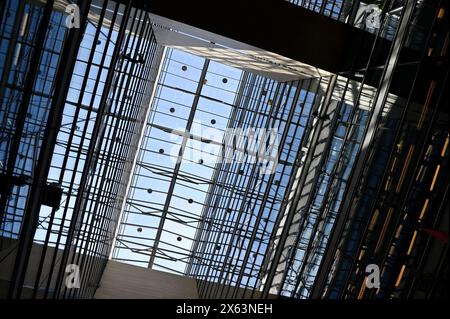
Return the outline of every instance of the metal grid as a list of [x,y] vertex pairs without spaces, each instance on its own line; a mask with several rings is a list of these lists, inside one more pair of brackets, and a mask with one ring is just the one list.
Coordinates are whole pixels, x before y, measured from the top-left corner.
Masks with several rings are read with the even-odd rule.
[[[252,75],[241,100],[242,110],[238,115],[237,119],[229,125],[237,127],[254,127],[277,128],[279,137],[278,150],[278,164],[273,174],[261,174],[259,169],[263,163],[248,164],[234,163],[220,168],[214,192],[209,200],[210,204],[205,210],[204,220],[200,229],[189,273],[200,279],[199,292],[203,297],[232,297],[239,298],[260,288],[268,264],[266,258],[270,254],[269,249],[281,217],[279,213],[287,197],[287,188],[298,166],[296,159],[301,150],[302,138],[310,118],[313,105],[320,102],[321,98],[313,88],[319,90],[318,80],[309,80],[301,82],[280,83]],[[245,143],[247,139],[243,138],[238,142]]]
[[[0,58],[2,79],[0,92],[2,103],[1,107],[0,166],[2,176],[7,182],[1,195],[0,206],[2,225],[0,236],[5,237],[0,244],[3,248],[9,245],[6,238],[17,239],[23,218],[26,199],[29,189],[29,181],[32,177],[34,172],[34,164],[37,159],[52,98],[52,93],[55,83],[55,72],[61,56],[62,44],[67,30],[64,25],[65,16],[59,12],[52,12],[48,19],[48,23],[51,27],[42,32],[44,21],[44,7],[11,1],[6,1],[1,29],[1,44],[2,50]],[[15,186],[11,179],[17,177],[22,182]],[[37,72],[35,77],[32,72]]]
[[[81,29],[71,30],[63,48],[64,63],[57,66],[56,76],[61,86],[54,89],[56,102],[52,104],[52,118],[48,120],[43,137],[44,145],[42,149],[49,150],[50,157],[45,158],[42,150],[36,166],[46,183],[53,183],[64,189],[60,208],[43,206],[38,202],[37,215],[33,215],[33,207],[28,203],[27,216],[21,228],[31,230],[32,236],[21,236],[6,258],[15,258],[16,266],[12,274],[9,297],[73,298],[92,297],[95,291],[110,251],[115,229],[141,130],[144,124],[142,118],[148,109],[151,93],[163,48],[157,45],[147,13],[112,1],[95,1],[91,4],[84,2],[80,5],[82,20]],[[64,283],[67,263],[80,266],[81,282],[80,289],[67,289]],[[34,179],[38,196],[46,191]],[[27,201],[32,202],[36,193],[31,192]],[[52,12],[52,1],[46,5],[48,12]],[[61,87],[65,76],[67,87]]]
[[[330,287],[325,292],[334,297],[358,298],[369,297],[386,298],[410,296],[417,287],[418,276],[413,275],[408,269],[417,269],[421,254],[425,254],[423,244],[428,238],[420,231],[421,227],[437,227],[443,213],[440,193],[445,198],[446,186],[445,180],[449,170],[444,168],[447,161],[446,144],[448,140],[448,131],[444,129],[449,117],[442,112],[445,99],[443,92],[448,75],[445,70],[432,74],[424,71],[423,61],[430,56],[445,56],[446,52],[442,48],[438,35],[442,33],[445,22],[442,16],[430,30],[428,42],[429,47],[424,50],[422,63],[417,67],[415,87],[429,82],[427,99],[421,104],[417,104],[410,100],[403,113],[401,125],[390,134],[395,146],[385,155],[386,170],[381,173],[378,183],[372,183],[377,186],[367,190],[362,194],[361,205],[371,205],[369,218],[356,217],[352,222],[360,233],[353,239],[358,245],[341,246],[342,254],[348,256],[337,269],[334,280],[330,282]],[[380,264],[382,275],[381,288],[374,292],[366,291],[362,275],[366,265],[374,262]],[[410,285],[401,278],[409,276],[414,285]],[[436,4],[436,18],[442,7]],[[373,200],[365,202],[363,197],[369,195]],[[430,207],[436,207],[435,215],[431,213]]]
[[[329,251],[330,256],[334,256],[335,261],[329,269],[322,265],[321,277],[328,277],[327,285],[323,285],[323,296],[331,298],[350,298],[377,297],[388,298],[400,295],[401,287],[396,283],[392,272],[397,269],[403,274],[406,267],[400,265],[405,252],[409,255],[406,238],[414,232],[411,223],[415,218],[409,215],[417,209],[415,199],[420,198],[423,187],[415,176],[414,169],[425,179],[427,172],[423,163],[420,168],[411,164],[420,162],[412,158],[419,155],[420,151],[427,148],[427,144],[422,144],[433,133],[432,126],[441,136],[440,143],[444,142],[446,134],[441,131],[439,122],[432,121],[441,104],[440,92],[445,85],[445,69],[434,74],[424,71],[426,56],[441,56],[446,54],[442,49],[442,42],[448,34],[448,30],[444,32],[442,21],[433,22],[442,10],[440,5],[435,2],[435,16],[429,20],[427,45],[423,47],[423,57],[414,68],[414,76],[409,96],[397,116],[392,116],[388,109],[379,126],[383,129],[376,138],[374,146],[369,148],[369,156],[372,160],[364,170],[363,178],[359,180],[358,193],[352,192],[350,204],[351,212],[344,231],[349,233],[340,241],[337,252]],[[365,266],[371,263],[379,264],[382,272],[382,288],[370,291],[365,288]],[[415,15],[412,11],[415,3],[409,3],[409,11],[405,8],[403,24],[397,35],[398,39],[411,37],[415,30],[411,23]],[[431,86],[437,85],[433,101],[430,94],[424,101],[414,101],[414,91],[430,82],[430,77],[434,79]],[[322,290],[320,280],[315,286],[315,294]],[[444,123],[449,119],[442,114],[440,120]],[[439,178],[444,178],[446,173],[442,172]],[[435,135],[433,144],[439,140]],[[440,205],[440,201],[436,200],[435,205]],[[418,148],[413,152],[416,142]],[[410,168],[412,173],[405,173]],[[407,194],[414,194],[409,199]],[[404,188],[409,186],[405,194]],[[443,192],[441,188],[435,192]],[[401,280],[400,273],[397,281]],[[435,28],[435,32],[431,32]]]
[[[341,230],[335,231],[336,217],[340,215],[345,216],[344,212],[348,209],[348,205],[354,201],[353,195],[359,188],[355,185],[360,181],[355,179],[350,183],[351,179],[358,175],[366,164],[362,159],[368,151],[368,143],[378,130],[370,129],[373,125],[384,130],[384,125],[380,122],[382,118],[387,129],[391,126],[395,130],[395,123],[389,122],[389,112],[394,110],[403,105],[402,99],[388,94],[388,89],[394,75],[393,71],[399,58],[400,50],[391,52],[390,69],[385,65],[379,88],[372,88],[365,84],[367,71],[374,67],[371,63],[372,55],[362,76],[361,83],[355,87],[349,84],[349,78],[345,82],[342,97],[337,100],[342,102],[360,106],[352,111],[350,118],[346,122],[349,128],[344,135],[342,148],[333,151],[333,139],[329,139],[328,145],[324,147],[325,151],[322,161],[317,167],[323,167],[324,174],[317,171],[313,180],[312,192],[307,193],[308,201],[295,209],[294,218],[289,221],[291,231],[286,233],[282,239],[287,244],[279,255],[280,265],[276,270],[272,269],[268,279],[271,284],[265,287],[266,293],[270,292],[292,297],[307,298],[311,296],[314,289],[319,289],[317,283],[317,273],[322,277],[329,273],[325,271],[322,263],[323,257],[327,254],[327,262],[330,262],[329,239],[334,236],[334,240],[347,239],[346,235]],[[413,20],[420,8],[414,2],[407,5],[401,12],[405,17],[400,30],[396,32],[397,39],[393,39],[393,46],[400,44],[404,47],[412,37],[416,36]],[[331,174],[326,174],[328,166],[325,153],[339,151],[339,155],[331,154],[337,161]],[[383,29],[378,29],[372,52],[376,52],[378,41],[383,34]],[[336,124],[339,112],[335,112],[330,121],[332,126]],[[363,103],[366,90],[376,93]],[[349,100],[346,95],[351,88],[353,98]],[[388,140],[385,146],[389,148],[392,142]],[[342,234],[342,238],[336,237],[337,233]],[[397,121],[400,117],[394,116]],[[355,244],[349,241],[349,245]],[[410,33],[404,32],[408,29]],[[332,99],[336,98],[334,93]],[[328,178],[329,182],[324,184]]]
[[[325,156],[324,164],[319,176],[309,210],[300,213],[305,216],[301,222],[294,248],[291,252],[291,264],[286,273],[284,286],[281,292],[282,295],[304,298],[308,296],[327,244],[327,240],[333,226],[340,207],[351,170],[360,147],[364,129],[368,121],[368,111],[359,109],[355,113],[356,118],[351,132],[347,133],[349,130],[354,107],[342,103],[338,108],[338,120],[335,126],[334,133],[331,138],[330,145]],[[348,146],[344,155],[344,143]]]

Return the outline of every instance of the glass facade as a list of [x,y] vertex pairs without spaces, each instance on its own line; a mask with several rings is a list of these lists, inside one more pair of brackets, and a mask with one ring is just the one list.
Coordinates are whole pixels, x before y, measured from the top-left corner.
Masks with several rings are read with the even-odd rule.
[[[10,80],[3,91],[2,120],[8,131],[2,129],[2,134],[13,133],[2,137],[2,154],[4,162],[15,153],[10,144],[18,143],[17,160],[1,168],[15,180],[25,179],[25,184],[37,184],[35,167],[46,167],[45,185],[39,192],[40,202],[37,211],[32,211],[33,192],[27,187],[16,186],[1,195],[7,204],[1,226],[2,252],[6,252],[6,244],[11,248],[3,257],[2,279],[5,283],[1,294],[13,297],[78,297],[92,297],[103,269],[108,259],[132,164],[148,107],[163,48],[157,44],[146,12],[112,1],[97,1],[80,8],[80,19],[86,19],[79,29],[66,27],[67,14],[56,6],[21,3],[25,9],[18,14],[16,1],[7,3],[3,17],[9,22],[1,25],[10,28],[16,12],[28,44],[19,36],[17,43],[10,42],[8,32],[2,33],[2,48],[13,53],[22,74],[12,64]],[[60,115],[50,157],[39,156],[39,144],[49,140],[49,130],[54,128],[55,118],[46,122],[46,117],[60,109]],[[68,289],[64,285],[66,265],[76,264],[81,274],[79,290]],[[25,76],[35,83],[28,93],[27,110],[20,109],[17,103],[24,99],[19,89]],[[46,40],[40,49],[33,34],[34,30]],[[55,82],[60,81],[68,71],[67,87],[58,87]],[[30,56],[42,62],[27,67],[27,62]],[[24,113],[26,119],[23,131],[18,126]],[[52,200],[54,189],[59,190],[60,200]],[[32,238],[28,230],[23,236],[19,236],[30,223]],[[74,59],[61,63],[70,53]],[[2,57],[2,62],[9,58],[6,52]],[[28,208],[27,219],[22,217]],[[16,135],[20,140],[12,141]],[[36,57],[32,56],[34,46]],[[17,266],[9,268],[9,263]],[[79,44],[75,41],[77,33]],[[42,19],[47,15],[47,22]]]
[[[336,53],[343,65],[330,72],[304,61],[292,64],[292,57],[322,56],[324,60],[310,59],[326,67],[330,52],[312,46],[304,56],[288,47],[273,53],[261,50],[262,59],[256,56],[259,49],[239,42],[239,32],[231,39],[194,29],[197,25],[209,25],[205,17],[195,16],[191,26],[159,17],[146,4],[104,0],[79,1],[77,6],[61,1],[3,1],[0,5],[0,178],[0,298],[93,298],[107,263],[112,261],[194,278],[199,298],[315,298],[348,299],[429,298],[446,294],[440,279],[448,275],[448,229],[444,222],[448,216],[448,133],[447,92],[448,3],[444,0],[349,1],[345,0],[292,1],[280,3],[313,24],[326,20],[323,28],[338,26],[337,38],[346,40],[349,34],[360,36],[361,48],[350,47]],[[380,287],[367,288],[367,267],[375,265],[380,269]],[[70,289],[65,276],[74,266],[81,276],[77,289]],[[280,80],[282,68],[289,69],[289,81]],[[321,45],[316,39],[306,39],[310,44]],[[270,48],[273,35],[264,38]]]
[[[56,70],[60,62],[61,52],[67,29],[64,24],[65,16],[62,12],[52,12],[48,22],[49,27],[46,31],[43,44],[37,42],[43,40],[38,31],[43,21],[44,7],[27,3],[23,4],[13,1],[8,1],[4,4],[7,13],[3,17],[1,28],[1,38],[0,71],[3,77],[1,94],[2,98],[0,160],[2,178],[15,178],[15,182],[5,185],[5,192],[2,191],[1,204],[3,223],[0,234],[5,240],[1,245],[8,245],[6,238],[17,239],[19,235],[29,188],[29,183],[34,173],[34,164],[38,157],[54,89]],[[34,68],[38,75],[33,78],[30,74]],[[8,167],[12,168],[12,172],[8,174]],[[19,137],[18,131],[22,131]]]
[[[308,296],[327,244],[330,233],[340,208],[350,173],[353,167],[355,159],[360,147],[364,129],[368,121],[368,111],[359,109],[354,111],[355,108],[344,103],[337,106],[338,117],[335,130],[320,173],[309,210],[303,211],[304,217],[297,235],[296,244],[292,250],[290,258],[291,264],[287,272],[282,294],[284,295],[304,298]],[[352,117],[356,117],[353,131],[349,133],[349,129]],[[347,150],[343,148],[344,143],[348,145]]]

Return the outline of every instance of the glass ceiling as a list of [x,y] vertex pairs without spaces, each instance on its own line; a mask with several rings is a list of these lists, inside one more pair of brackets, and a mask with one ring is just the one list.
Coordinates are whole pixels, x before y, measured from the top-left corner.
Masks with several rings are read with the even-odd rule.
[[[260,288],[269,260],[271,242],[274,238],[292,179],[299,167],[297,159],[302,147],[303,139],[314,105],[318,106],[323,98],[320,79],[289,82],[279,82],[230,67],[175,49],[167,49],[163,61],[139,155],[137,160],[112,255],[114,260],[154,269],[190,275],[209,283],[226,283],[228,287]],[[248,138],[253,128],[259,128],[267,132],[267,136]],[[244,129],[234,137],[233,147],[229,148],[230,137],[228,129]],[[260,157],[261,140],[268,144],[277,142]],[[199,287],[204,293],[212,287]]]
[[191,247],[214,170],[217,158],[220,154],[225,130],[240,81],[242,71],[174,49],[167,49],[157,85],[145,134],[136,165],[129,193],[116,240],[113,259],[128,262],[133,264],[167,271],[184,272]]

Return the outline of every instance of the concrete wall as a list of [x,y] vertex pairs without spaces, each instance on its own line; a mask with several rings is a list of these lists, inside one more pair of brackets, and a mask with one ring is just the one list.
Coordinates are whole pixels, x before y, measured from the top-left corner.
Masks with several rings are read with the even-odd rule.
[[168,298],[179,299],[198,299],[197,285],[195,279],[131,265],[110,260],[103,274],[102,279],[94,297],[96,299],[164,299]]
[[[52,292],[56,287],[57,275],[60,269],[63,250],[59,248],[56,252],[54,247],[48,246],[44,257],[43,254],[43,245],[37,243],[33,243],[29,259],[25,278],[21,298],[31,298],[36,279],[39,264],[42,258],[44,258],[40,280],[40,284],[38,288],[36,298],[41,298],[42,292],[46,289],[47,281],[50,275],[50,271],[52,263],[53,256],[56,255],[54,269],[51,277],[49,297],[51,297]],[[0,237],[0,240],[3,240],[4,246],[0,253],[0,299],[6,298],[8,292],[10,281],[14,267],[18,241],[14,239]],[[106,258],[87,256],[80,258],[78,254],[75,254],[74,261],[77,263],[89,264],[98,263],[100,259],[106,260]],[[73,254],[70,254],[68,263],[71,263]],[[80,272],[82,277],[83,271]]]
[[[6,298],[12,273],[14,269],[17,247],[17,239],[1,238],[0,236],[0,240],[8,241],[9,245],[8,247],[0,251],[0,298]],[[31,297],[31,291],[30,287],[34,287],[39,263],[42,255],[43,246],[39,244],[34,243],[31,250],[26,274],[24,282],[24,286],[22,298],[26,298]],[[50,267],[50,263],[55,252],[54,247],[48,247],[44,261],[41,278],[47,278],[48,274],[48,270]],[[58,250],[56,253],[56,260],[61,260],[62,250]],[[56,283],[56,274],[52,278],[50,287],[55,287]],[[44,289],[46,285],[46,280],[43,280],[42,286],[40,288]],[[60,265],[58,262],[55,267],[55,271],[59,270]]]

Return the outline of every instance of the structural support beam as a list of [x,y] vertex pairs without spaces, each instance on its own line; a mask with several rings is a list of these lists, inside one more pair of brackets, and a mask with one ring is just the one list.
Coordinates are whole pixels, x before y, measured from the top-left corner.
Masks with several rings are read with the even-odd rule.
[[[358,28],[285,1],[270,1],[262,3],[254,1],[228,1],[224,3],[207,4],[200,2],[176,2],[168,0],[157,0],[149,2],[142,0],[134,2],[136,6],[151,13],[157,35],[164,31],[158,41],[169,46],[173,45],[209,59],[214,60],[214,56],[219,57],[218,61],[281,81],[293,80],[290,71],[297,72],[297,79],[322,76],[326,74],[338,74],[349,77],[356,81],[360,81],[361,77],[355,77],[351,70],[365,70],[366,62],[371,55],[375,35]],[[377,41],[376,55],[372,56],[371,68],[367,72],[365,84],[377,87],[382,75],[382,68],[389,55],[391,41],[379,37]],[[394,79],[398,73],[405,74],[412,70],[410,66],[420,60],[420,53],[403,47],[400,55],[398,67],[394,72]],[[410,87],[407,81],[394,81],[390,87],[390,93],[403,97],[408,96]],[[421,92],[416,92],[412,100],[420,102],[425,98]],[[232,57],[237,52],[245,53],[240,56]],[[248,57],[255,58],[255,63],[249,62]],[[274,71],[274,77],[269,76],[270,71]],[[168,32],[176,35],[167,36]],[[286,71],[284,75],[279,69]],[[227,52],[225,57],[222,51]]]
[[[178,2],[161,0],[148,3],[144,1],[137,1],[136,5],[148,10],[153,14],[250,45],[266,51],[334,73],[344,72],[350,70],[351,63],[356,54],[362,57],[369,55],[374,36],[352,26],[347,25],[311,11],[284,1],[269,1],[264,3],[253,1],[228,1],[224,3]],[[390,41],[386,41],[387,46]]]

